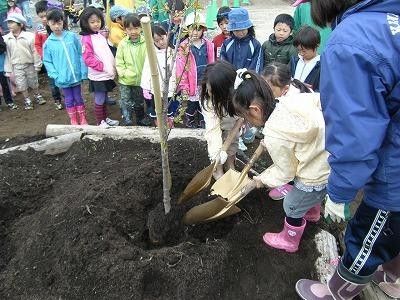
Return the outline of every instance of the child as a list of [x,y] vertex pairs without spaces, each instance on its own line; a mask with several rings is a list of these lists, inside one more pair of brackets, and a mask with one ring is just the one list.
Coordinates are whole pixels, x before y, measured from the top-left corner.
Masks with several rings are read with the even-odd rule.
[[291,76],[296,79],[306,84],[315,91],[319,91],[320,71],[320,56],[317,51],[320,43],[320,36],[319,32],[315,29],[309,26],[305,26],[300,29],[295,38],[293,43],[295,47],[297,47],[299,54],[298,56],[293,56],[290,61]]
[[100,32],[101,28],[103,28],[105,22],[101,11],[93,7],[86,7],[80,15],[80,23],[82,39],[83,58],[85,63],[88,67],[89,91],[94,93],[95,110],[96,123],[103,127],[114,126],[118,126],[119,122],[108,117],[105,102],[108,97],[108,92],[111,92],[116,85],[114,81],[115,75],[115,60],[105,38]]
[[71,125],[88,125],[85,114],[85,105],[81,93],[81,81],[85,78],[86,66],[83,66],[82,57],[82,50],[80,42],[75,34],[67,30],[63,12],[58,9],[53,9],[47,12],[47,20],[51,33],[44,45],[43,52],[44,62],[48,76],[54,80],[56,86],[62,89],[64,96],[65,106],[70,119]]
[[[9,83],[7,78],[4,74],[4,65],[6,49],[6,45],[2,36],[0,34],[0,82],[2,90],[4,100],[7,106],[11,109],[17,109],[18,107],[13,101],[10,89]],[[1,102],[1,97],[0,100]]]
[[[204,16],[196,12],[192,12],[185,17],[185,26],[188,31],[188,37],[180,43],[177,55],[176,64],[176,74],[178,85],[178,91],[189,97],[185,114],[186,114],[186,126],[190,128],[203,127],[205,126],[199,102],[200,85],[203,77],[205,68],[207,64],[214,62],[214,45],[208,40],[203,37],[205,29],[206,31],[206,26]],[[199,113],[197,126],[195,123],[195,117]]]
[[120,106],[125,126],[132,126],[132,108],[135,112],[137,125],[144,126],[149,126],[151,123],[145,118],[143,90],[140,86],[144,62],[146,55],[146,46],[141,32],[142,32],[140,21],[136,14],[129,14],[124,17],[124,26],[127,36],[120,41],[116,55],[116,67],[118,76],[120,95]]
[[230,131],[233,127],[237,119],[234,115],[234,108],[231,99],[232,99],[234,84],[236,76],[236,72],[234,66],[227,62],[223,61],[218,61],[211,64],[207,65],[201,86],[201,94],[200,98],[205,124],[205,132],[204,137],[207,142],[208,153],[210,160],[218,160],[218,165],[213,175],[215,180],[219,179],[224,173],[223,167],[235,169],[235,158],[238,146],[238,137],[230,146],[226,152],[221,150],[223,142],[227,137]]
[[266,233],[263,237],[264,242],[271,247],[291,252],[297,251],[306,224],[306,220],[310,218],[314,219],[318,217],[314,211],[308,212],[312,208],[322,202],[326,194],[326,185],[329,174],[329,167],[327,161],[328,154],[325,150],[325,125],[319,101],[319,94],[311,93],[303,93],[283,96],[276,100],[265,80],[255,73],[245,71],[239,78],[243,80],[236,91],[233,100],[236,113],[242,116],[252,124],[259,127],[264,126],[263,132],[265,137],[262,142],[267,149],[274,164],[257,176],[253,177],[252,186],[259,188],[265,186],[273,188],[294,180],[294,189],[285,196],[283,204],[286,216],[283,229],[280,233]]
[[7,3],[8,10],[7,15],[7,16],[12,13],[15,13],[22,14],[22,12],[20,8],[16,5],[15,0],[8,0]]
[[[169,85],[168,92],[169,102],[167,123],[171,129],[173,126],[173,122],[177,109],[176,100],[172,100],[176,88],[175,66],[172,62],[172,49],[168,45],[167,33],[163,27],[159,25],[154,25],[152,28],[152,34],[156,51],[159,75],[161,94],[163,91],[164,79],[166,75],[166,66],[168,65],[170,69],[172,68],[171,76],[168,81]],[[146,55],[141,80],[141,86],[143,90],[143,95],[146,100],[148,113],[151,118],[156,121],[156,117],[154,101],[154,90],[152,86],[152,81],[148,58]],[[167,62],[165,61],[167,56]]]
[[[222,45],[220,58],[229,62],[239,69],[245,68],[249,70],[253,70],[258,73],[261,72],[263,65],[263,57],[261,45],[255,37],[255,33],[253,24],[249,17],[248,11],[243,8],[234,8],[229,12],[228,17],[229,21],[227,30],[231,32],[231,38],[224,41],[223,45]],[[251,142],[255,139],[256,129],[246,126],[247,131],[243,133],[244,140]],[[243,151],[247,150],[246,146],[243,142],[242,136],[239,140],[239,149]]]
[[298,52],[296,48],[293,44],[293,38],[292,34],[293,32],[294,20],[290,15],[286,14],[280,14],[275,18],[274,25],[274,33],[270,35],[269,40],[265,42],[262,46],[262,50],[264,57],[264,67],[268,64],[272,62],[279,62],[284,64],[288,64],[292,56],[297,56]]
[[[305,85],[296,79],[291,79],[290,71],[288,65],[276,62],[269,64],[265,67],[262,75],[269,85],[272,91],[275,98],[282,97],[288,95],[311,92]],[[293,186],[289,184],[285,184],[281,186],[273,189],[269,193],[269,197],[274,200],[280,200],[284,198],[293,188]]]
[[332,31],[331,27],[329,26],[320,27],[315,24],[312,19],[311,14],[311,6],[308,0],[298,0],[291,6],[296,7],[293,18],[294,18],[294,27],[293,29],[296,34],[299,31],[301,27],[307,25],[312,27],[318,30],[320,34],[321,40],[320,46],[318,48],[318,54],[322,54],[329,37]]
[[[35,7],[37,15],[42,23],[38,24],[35,31],[35,48],[37,52],[43,60],[43,46],[48,37],[48,33],[46,28],[47,26],[47,17],[46,17],[48,6],[48,1],[42,0],[35,3]],[[61,94],[59,88],[55,84],[54,79],[49,77],[49,82],[52,95],[57,110],[61,110],[63,107],[61,103]],[[47,72],[44,65],[42,67],[43,72]]]
[[231,10],[228,6],[224,6],[220,8],[219,9],[217,13],[217,23],[220,29],[221,29],[221,33],[219,35],[215,36],[213,40],[215,51],[215,58],[218,59],[220,58],[220,54],[222,45],[225,40],[231,37],[230,33],[227,29],[228,24],[229,22],[228,15]]
[[38,76],[37,72],[41,70],[42,63],[41,59],[34,49],[34,34],[25,30],[26,20],[21,14],[13,14],[15,13],[9,15],[6,19],[10,33],[4,36],[4,40],[7,46],[7,52],[5,62],[4,70],[8,77],[10,73],[14,73],[16,82],[16,91],[23,93],[25,109],[29,110],[33,109],[33,104],[29,96],[28,88],[32,89],[34,97],[34,101],[38,104],[41,105],[46,103],[39,91]]
[[234,8],[229,12],[228,17],[229,21],[227,29],[232,34],[231,38],[224,41],[221,50],[220,58],[229,62],[234,65],[238,69],[245,68],[251,70],[253,70],[258,73],[261,72],[263,65],[263,58],[261,45],[255,37],[254,27],[252,22],[249,18],[248,11],[243,8]]
[[112,53],[115,55],[117,51],[117,48],[120,42],[126,35],[125,28],[124,30],[123,23],[124,17],[130,13],[128,9],[125,8],[120,6],[116,5],[112,6],[109,12],[110,17],[111,21],[109,28],[109,31],[108,40]]
[[180,26],[184,17],[185,11],[185,3],[181,0],[167,0],[168,10],[168,14],[171,16],[167,20],[161,23],[161,24],[167,32],[170,31],[169,36],[168,45],[173,49],[180,44],[182,40],[180,36],[179,37]]

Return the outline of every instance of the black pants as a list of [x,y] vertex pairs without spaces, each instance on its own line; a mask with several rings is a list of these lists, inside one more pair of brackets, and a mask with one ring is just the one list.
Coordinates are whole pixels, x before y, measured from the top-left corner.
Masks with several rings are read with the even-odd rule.
[[[4,99],[6,104],[12,104],[13,102],[13,100],[11,94],[9,82],[8,78],[4,75],[4,72],[0,72],[0,82],[3,92],[3,97]],[[1,99],[0,102],[1,104]]]

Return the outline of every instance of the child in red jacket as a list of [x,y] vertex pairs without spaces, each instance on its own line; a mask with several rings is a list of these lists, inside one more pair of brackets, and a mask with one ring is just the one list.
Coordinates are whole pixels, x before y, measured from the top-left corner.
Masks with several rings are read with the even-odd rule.
[[[48,1],[43,0],[39,1],[35,4],[36,13],[42,23],[38,24],[35,30],[35,49],[43,60],[43,46],[48,37],[47,26],[47,17],[46,17],[48,6]],[[61,101],[61,94],[59,88],[55,86],[54,78],[49,78],[49,82],[51,90],[52,96],[55,102],[55,106],[57,110],[63,109]],[[47,72],[43,64],[42,68],[42,72]]]
[[215,58],[219,60],[220,54],[220,52],[223,42],[230,37],[230,33],[227,29],[228,24],[229,22],[228,15],[231,10],[228,6],[224,6],[220,8],[219,9],[217,13],[217,21],[218,25],[221,30],[221,34],[215,36],[213,40],[215,52]]

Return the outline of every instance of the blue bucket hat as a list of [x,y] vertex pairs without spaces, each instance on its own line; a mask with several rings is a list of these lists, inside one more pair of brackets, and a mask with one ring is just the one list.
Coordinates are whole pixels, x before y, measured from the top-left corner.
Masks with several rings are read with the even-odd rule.
[[131,11],[121,6],[115,5],[113,6],[112,6],[109,12],[110,18],[113,21],[120,17],[126,16],[127,14],[131,13]]
[[247,10],[243,8],[233,8],[229,13],[228,17],[229,21],[227,28],[228,31],[242,30],[247,29],[253,26],[253,22],[249,19],[249,15]]

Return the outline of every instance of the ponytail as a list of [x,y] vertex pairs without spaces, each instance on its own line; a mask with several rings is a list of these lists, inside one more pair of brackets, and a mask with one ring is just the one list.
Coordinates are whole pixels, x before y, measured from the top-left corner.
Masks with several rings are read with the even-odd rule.
[[291,81],[291,85],[292,85],[301,91],[299,92],[301,93],[310,93],[313,91],[302,82],[297,79],[292,79]]

